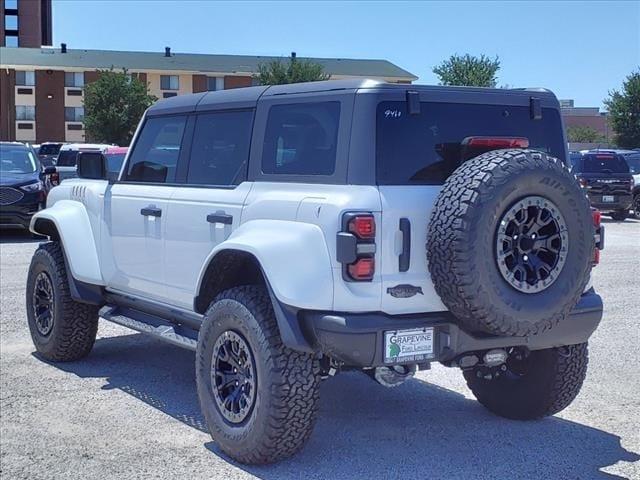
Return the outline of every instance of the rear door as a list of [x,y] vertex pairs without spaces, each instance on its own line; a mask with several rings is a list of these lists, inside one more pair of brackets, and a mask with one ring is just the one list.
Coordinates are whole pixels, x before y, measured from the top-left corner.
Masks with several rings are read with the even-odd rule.
[[514,105],[491,105],[491,97],[487,94],[487,104],[449,102],[445,97],[440,101],[421,101],[419,113],[409,114],[406,101],[383,101],[378,104],[376,116],[376,175],[382,204],[382,240],[381,244],[382,310],[388,313],[409,313],[446,310],[435,291],[428,270],[426,251],[427,229],[431,211],[444,182],[465,159],[474,157],[483,152],[467,150],[463,141],[469,137],[524,137],[529,140],[530,148],[546,152],[564,160],[565,150],[559,113],[555,108],[543,108],[542,119],[534,120],[531,114],[528,97],[513,97]]
[[110,289],[150,299],[164,300],[166,296],[164,264],[164,244],[169,200],[174,193],[178,161],[182,151],[182,142],[187,126],[187,115],[174,115],[146,119],[120,178],[106,193],[104,216],[106,227],[103,244],[107,250],[101,253],[102,269]]
[[200,273],[214,247],[228,238],[231,233],[240,223],[243,206],[252,184],[246,181],[249,152],[254,113],[251,109],[197,113],[193,117],[194,125],[193,136],[187,156],[188,160],[181,185],[175,189],[167,208],[164,264],[167,294],[170,303],[185,308],[192,308]]

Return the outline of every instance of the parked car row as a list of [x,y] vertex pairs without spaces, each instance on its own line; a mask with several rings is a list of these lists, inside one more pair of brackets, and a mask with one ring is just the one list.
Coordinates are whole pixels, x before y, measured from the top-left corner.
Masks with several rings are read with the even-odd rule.
[[77,156],[84,152],[99,153],[104,155],[110,177],[118,174],[128,148],[102,144],[66,144],[58,142],[48,142],[41,144],[35,149],[33,145],[17,142],[0,142],[0,227],[28,229],[32,215],[45,206],[48,192],[66,178],[77,178]]
[[636,218],[640,219],[640,151],[634,150],[627,150],[599,149],[570,153],[571,169],[576,176],[580,184],[586,191],[592,206],[598,209],[603,213],[611,216],[614,220],[623,221],[629,216],[631,211]]

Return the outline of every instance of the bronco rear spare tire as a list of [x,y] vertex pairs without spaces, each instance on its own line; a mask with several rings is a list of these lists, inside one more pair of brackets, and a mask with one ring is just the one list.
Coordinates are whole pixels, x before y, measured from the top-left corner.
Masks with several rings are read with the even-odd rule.
[[436,290],[447,307],[467,329],[501,335],[522,336],[538,333],[562,321],[576,304],[586,285],[591,269],[594,246],[594,227],[588,201],[575,179],[562,162],[543,153],[529,150],[495,150],[465,162],[446,180],[432,211],[428,229],[427,252],[430,273]]

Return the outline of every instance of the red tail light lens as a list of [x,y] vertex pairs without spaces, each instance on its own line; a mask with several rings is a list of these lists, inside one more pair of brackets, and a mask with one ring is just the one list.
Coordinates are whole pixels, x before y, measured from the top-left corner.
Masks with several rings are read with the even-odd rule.
[[374,258],[371,257],[359,258],[355,263],[348,265],[348,270],[349,274],[354,280],[358,280],[362,281],[367,280],[371,280],[373,277],[375,269],[375,265]]
[[585,178],[579,177],[578,180],[579,183],[582,188],[585,188],[587,186],[588,182]]
[[602,216],[600,211],[594,208],[591,209],[593,222],[595,229],[595,235],[596,245],[594,249],[592,261],[593,266],[598,265],[600,260],[600,251],[604,245],[604,227],[601,226],[601,220]]
[[375,238],[375,221],[373,215],[359,215],[354,217],[349,221],[348,226],[348,231],[354,234],[361,239],[371,239]]
[[496,149],[505,148],[529,148],[529,139],[522,137],[468,137],[463,140],[463,145],[480,148]]

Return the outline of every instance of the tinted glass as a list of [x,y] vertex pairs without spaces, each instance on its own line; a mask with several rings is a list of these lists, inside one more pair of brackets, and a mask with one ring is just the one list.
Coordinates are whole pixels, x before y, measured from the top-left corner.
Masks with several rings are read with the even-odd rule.
[[24,174],[36,172],[38,165],[37,161],[31,150],[23,146],[17,145],[0,145],[0,173],[11,173]]
[[323,102],[272,106],[269,111],[262,156],[262,172],[269,174],[314,175],[332,175],[335,168],[338,130],[340,113],[340,102]]
[[382,102],[378,105],[376,130],[377,140],[376,156],[378,184],[402,185],[407,184],[442,184],[463,161],[478,154],[464,148],[462,142],[466,137],[481,136],[525,137],[529,139],[530,148],[548,153],[565,161],[565,150],[559,113],[553,109],[543,109],[543,120],[532,120],[529,107],[448,103],[421,103],[421,114],[409,116],[406,102]]
[[139,182],[170,183],[175,182],[176,170],[187,116],[170,116],[147,119],[132,152],[127,169],[126,180]]
[[629,173],[629,167],[623,158],[619,155],[605,154],[584,154],[583,170],[582,168],[583,173]]
[[635,174],[633,175],[640,174],[640,153],[638,154],[633,154],[625,155],[624,157],[628,165],[630,173]]
[[120,154],[105,154],[106,164],[107,171],[113,173],[118,173],[120,170],[125,157],[124,153]]
[[191,152],[187,182],[191,184],[226,185],[236,185],[245,179],[251,136],[253,113],[249,111],[217,113],[199,115],[197,118]]
[[56,166],[76,166],[77,155],[78,151],[76,150],[61,150],[57,159]]
[[56,155],[58,154],[60,150],[62,145],[60,144],[46,144],[40,146],[38,152],[39,155]]

